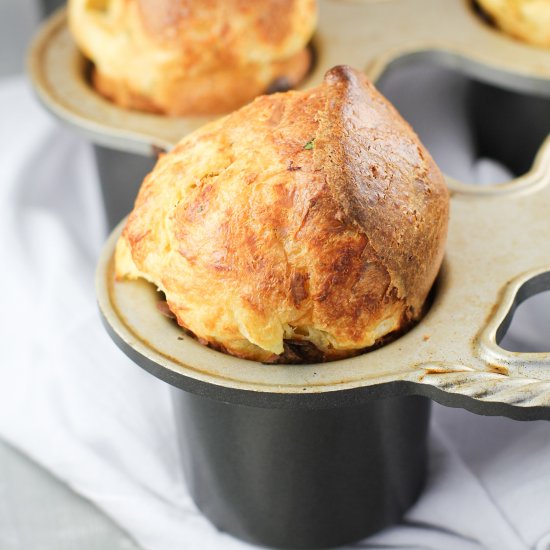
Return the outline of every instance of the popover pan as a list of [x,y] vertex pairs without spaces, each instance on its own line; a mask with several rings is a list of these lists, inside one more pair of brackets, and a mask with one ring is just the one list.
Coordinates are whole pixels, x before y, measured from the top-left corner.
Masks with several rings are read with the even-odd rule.
[[[550,51],[520,43],[486,24],[466,0],[416,0],[356,1],[320,0],[320,22],[313,43],[318,61],[302,88],[318,84],[327,68],[343,62],[364,70],[375,81],[402,64],[418,61],[436,62],[483,82],[475,92],[472,107],[482,150],[507,162],[517,175],[524,173],[534,146],[539,151],[531,171],[506,184],[476,187],[447,178],[452,194],[451,222],[446,257],[434,289],[432,307],[416,327],[393,343],[355,358],[319,365],[264,365],[221,354],[199,344],[158,312],[156,289],[142,281],[114,283],[112,254],[121,227],[112,232],[97,269],[97,295],[104,323],[112,338],[138,365],[171,384],[183,465],[193,499],[218,528],[253,543],[282,548],[323,548],[355,541],[398,521],[423,488],[427,462],[426,440],[431,400],[483,414],[500,415],[522,420],[550,419],[550,353],[513,353],[499,347],[516,307],[528,297],[550,287],[550,142],[527,146],[524,135],[504,135],[498,125],[503,116],[491,94],[521,92],[506,99],[506,113],[517,96],[546,105],[550,96]],[[93,92],[86,77],[87,65],[68,33],[65,13],[61,10],[44,25],[32,46],[29,61],[31,78],[41,100],[51,112],[86,135],[98,148],[96,153],[111,227],[130,209],[137,188],[159,150],[168,150],[183,136],[206,122],[207,118],[174,119],[120,109]],[[526,131],[548,134],[548,123],[537,107]]]
[[432,293],[432,306],[418,325],[392,343],[358,357],[315,365],[267,365],[232,357],[201,345],[158,311],[156,304],[160,299],[153,285],[142,281],[114,281],[113,252],[124,222],[110,236],[98,265],[96,284],[98,301],[105,327],[116,344],[137,364],[172,386],[183,465],[193,498],[205,515],[220,529],[256,544],[281,548],[323,548],[355,541],[399,520],[421,491],[426,473],[426,443],[430,398],[448,406],[462,407],[479,414],[507,416],[518,420],[550,419],[550,353],[515,353],[499,347],[516,307],[528,297],[550,287],[550,143],[548,139],[529,174],[509,184],[479,188],[448,180],[452,192],[450,228],[445,260]]

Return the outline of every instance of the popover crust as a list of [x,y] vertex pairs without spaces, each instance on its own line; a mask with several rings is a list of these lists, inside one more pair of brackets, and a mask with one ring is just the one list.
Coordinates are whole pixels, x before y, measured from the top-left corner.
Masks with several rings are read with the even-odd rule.
[[309,69],[311,55],[307,45],[314,31],[317,13],[315,0],[69,0],[69,22],[72,33],[80,49],[94,64],[92,79],[98,91],[123,107],[156,112],[177,116],[225,113],[241,106],[272,87],[292,87],[302,79]]
[[544,47],[550,47],[550,0],[477,0],[482,9],[491,17],[497,26],[507,33],[525,42]]
[[442,174],[411,128],[363,74],[343,65],[330,69],[321,85],[308,91],[295,91],[259,97],[253,103],[188,135],[171,152],[160,158],[153,172],[146,177],[116,249],[117,278],[146,278],[162,290],[179,324],[194,333],[201,342],[241,357],[262,361],[274,361],[285,356],[285,341],[301,344],[311,341],[326,361],[351,355],[378,342],[384,335],[404,329],[418,319],[442,261],[448,221],[449,196]]

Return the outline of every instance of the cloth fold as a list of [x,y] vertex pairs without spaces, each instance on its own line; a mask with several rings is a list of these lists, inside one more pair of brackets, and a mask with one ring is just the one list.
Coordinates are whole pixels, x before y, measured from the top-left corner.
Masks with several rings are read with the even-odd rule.
[[[107,234],[91,146],[51,120],[34,101],[24,79],[0,80],[0,163],[3,178],[0,188],[0,244],[3,259],[0,280],[3,291],[0,330],[2,347],[0,395],[0,436],[23,451],[89,499],[125,528],[146,550],[219,549],[239,550],[252,547],[218,531],[198,512],[188,494],[180,468],[168,387],[133,364],[112,344],[101,325],[95,302],[93,283],[95,262]],[[520,423],[505,419],[477,417],[464,411],[435,406],[430,441],[430,474],[426,491],[401,523],[349,548],[447,549],[452,550],[550,548],[550,424],[544,422]],[[541,321],[531,319],[531,326],[541,326]],[[500,170],[485,164],[481,170]]]

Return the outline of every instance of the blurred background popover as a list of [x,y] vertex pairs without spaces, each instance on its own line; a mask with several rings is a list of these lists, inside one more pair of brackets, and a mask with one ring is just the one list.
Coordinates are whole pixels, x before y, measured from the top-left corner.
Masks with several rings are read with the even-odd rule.
[[477,0],[481,7],[491,18],[497,26],[507,33],[525,42],[544,47],[550,48],[550,0]]
[[69,25],[79,48],[93,62],[92,81],[98,91],[123,107],[177,116],[217,114],[231,111],[270,89],[287,89],[296,85],[306,75],[311,63],[311,50],[307,47],[316,26],[317,8],[314,0],[69,0]]

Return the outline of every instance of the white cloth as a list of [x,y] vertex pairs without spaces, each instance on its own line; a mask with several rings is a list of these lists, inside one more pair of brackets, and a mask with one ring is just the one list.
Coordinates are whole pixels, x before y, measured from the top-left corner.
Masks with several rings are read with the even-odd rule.
[[[23,80],[0,81],[0,231],[2,307],[0,321],[0,436],[32,457],[80,493],[89,498],[129,532],[146,550],[219,549],[243,549],[251,547],[216,530],[196,509],[187,492],[178,464],[175,433],[167,386],[133,364],[111,342],[100,324],[94,298],[93,277],[95,261],[106,235],[101,201],[90,146],[69,131],[58,126],[36,103]],[[478,417],[464,411],[435,407],[430,443],[430,475],[426,491],[402,523],[360,543],[355,547],[450,550],[550,548],[550,424],[543,422],[520,423],[505,419]]]

